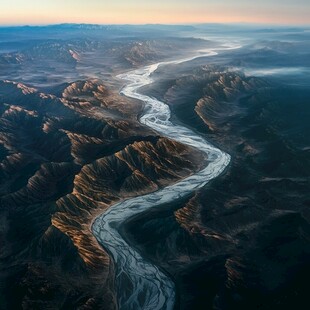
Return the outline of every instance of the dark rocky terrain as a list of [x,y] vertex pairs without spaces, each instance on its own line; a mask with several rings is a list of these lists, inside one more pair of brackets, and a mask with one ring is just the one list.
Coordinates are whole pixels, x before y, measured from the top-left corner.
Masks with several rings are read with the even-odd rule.
[[218,146],[232,155],[232,161],[228,171],[203,189],[177,203],[163,206],[128,221],[124,233],[146,257],[162,267],[176,280],[179,296],[177,309],[302,309],[307,303],[307,280],[310,274],[309,256],[310,252],[309,183],[310,164],[309,145],[310,94],[308,88],[279,85],[261,78],[247,77],[240,72],[234,72],[218,66],[207,65],[194,70],[185,68],[179,78],[174,78],[163,68],[157,82],[143,91],[165,101],[170,105],[176,120],[194,129]]

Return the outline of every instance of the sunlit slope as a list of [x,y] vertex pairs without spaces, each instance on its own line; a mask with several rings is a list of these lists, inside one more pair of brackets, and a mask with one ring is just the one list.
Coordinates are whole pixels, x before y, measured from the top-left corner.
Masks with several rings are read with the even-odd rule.
[[[22,270],[28,270],[27,275],[22,272],[18,278],[34,291],[39,290],[34,281],[37,275],[43,281],[47,281],[46,294],[56,294],[45,304],[61,305],[66,298],[66,287],[76,292],[84,291],[84,295],[91,294],[95,296],[91,303],[98,306],[107,299],[113,299],[109,292],[112,286],[109,265],[109,257],[99,245],[93,236],[90,227],[94,218],[118,200],[150,192],[187,176],[200,167],[204,159],[196,152],[178,143],[158,136],[148,129],[141,126],[135,119],[141,108],[140,103],[130,102],[109,89],[100,80],[77,81],[65,86],[60,96],[45,94],[23,84],[7,81],[0,81],[1,116],[0,121],[0,176],[1,207],[4,211],[4,220],[10,223],[8,230],[4,232],[5,239],[1,258],[6,259],[10,256],[10,264],[18,263]],[[27,291],[20,297],[31,308],[36,298]],[[96,286],[95,292],[91,292],[89,285],[89,278]],[[87,281],[79,280],[85,273],[89,275]],[[64,278],[65,274],[70,276],[69,284]],[[109,300],[109,307],[114,308],[114,302]],[[53,270],[54,276],[49,275],[48,269]]]

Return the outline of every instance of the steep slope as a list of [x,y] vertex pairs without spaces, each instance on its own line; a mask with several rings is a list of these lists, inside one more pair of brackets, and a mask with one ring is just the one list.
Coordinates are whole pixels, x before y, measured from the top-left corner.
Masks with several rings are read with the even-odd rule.
[[38,91],[21,83],[6,81],[0,81],[0,146],[0,176],[1,265],[0,301],[4,308],[56,308],[113,309],[115,305],[113,290],[113,269],[108,256],[93,237],[90,227],[94,218],[115,202],[125,198],[153,191],[169,183],[174,182],[198,169],[204,160],[200,155],[192,156],[192,150],[165,138],[157,137],[154,133],[138,124],[136,118],[141,108],[141,104],[130,102],[109,89],[99,80],[76,81],[63,89],[59,97]]

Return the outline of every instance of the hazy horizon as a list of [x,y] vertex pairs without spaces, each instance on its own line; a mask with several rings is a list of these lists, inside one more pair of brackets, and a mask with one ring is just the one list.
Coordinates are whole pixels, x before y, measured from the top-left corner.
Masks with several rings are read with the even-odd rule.
[[261,22],[263,23],[241,22],[209,22],[187,23],[102,23],[80,22],[69,22],[47,23],[14,23],[8,24],[0,22],[0,28],[13,27],[45,27],[67,25],[83,25],[106,26],[201,26],[206,25],[229,26],[242,26],[257,27],[261,26],[284,27],[296,27],[301,28],[306,27],[310,27],[310,22],[302,24],[302,23],[289,24],[287,23],[269,23]]
[[0,25],[41,25],[65,23],[115,24],[184,24],[207,23],[218,23],[222,24],[237,23],[293,25],[309,25],[310,3],[306,0],[297,0],[293,2],[288,0],[262,0],[258,3],[249,3],[249,1],[241,0],[230,1],[228,0],[193,0],[190,2],[183,0],[178,1],[174,0],[167,1],[159,0],[155,2],[138,0],[116,0],[111,3],[106,3],[96,0],[89,0],[87,3],[81,0],[67,0],[66,2],[59,0],[50,1],[48,0],[30,0],[26,1],[22,0],[3,0],[0,15]]

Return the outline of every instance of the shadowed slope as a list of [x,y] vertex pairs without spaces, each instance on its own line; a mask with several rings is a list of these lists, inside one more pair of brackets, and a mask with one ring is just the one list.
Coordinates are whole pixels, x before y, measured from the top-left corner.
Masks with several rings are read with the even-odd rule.
[[[309,138],[306,134],[309,130],[309,91],[303,87],[296,88],[269,83],[218,67],[206,66],[174,79],[161,80],[144,91],[165,99],[177,116],[176,120],[194,128],[232,155],[230,169],[204,189],[175,203],[160,206],[157,210],[146,212],[129,221],[123,234],[153,263],[160,266],[174,277],[179,295],[179,308],[184,309],[248,309],[252,308],[273,309],[290,309],[296,306],[302,308],[308,299],[305,283],[309,276],[310,235],[309,212]],[[162,74],[170,75],[162,67]]]

